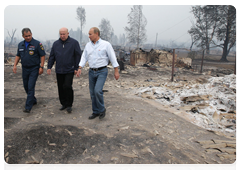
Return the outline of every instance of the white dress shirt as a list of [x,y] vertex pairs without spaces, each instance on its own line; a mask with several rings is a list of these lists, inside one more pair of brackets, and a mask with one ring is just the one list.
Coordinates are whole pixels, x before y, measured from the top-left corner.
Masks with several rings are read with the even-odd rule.
[[113,49],[111,44],[105,40],[99,39],[95,44],[91,41],[86,44],[85,48],[81,57],[81,62],[80,60],[79,66],[84,67],[87,61],[88,61],[90,69],[91,68],[98,68],[103,67],[108,65],[109,61],[109,59],[111,63],[114,68],[119,66],[119,65],[116,58],[115,53]]

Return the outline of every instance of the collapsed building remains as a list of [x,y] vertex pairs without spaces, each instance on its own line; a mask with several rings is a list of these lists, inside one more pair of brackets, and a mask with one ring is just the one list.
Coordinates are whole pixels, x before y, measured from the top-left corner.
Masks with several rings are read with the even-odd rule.
[[[171,50],[170,51],[162,50],[157,50],[153,49],[146,51],[148,50],[142,50],[141,48],[136,50],[131,51],[130,60],[130,65],[134,66],[138,66],[143,65],[147,63],[153,63],[156,65],[165,65],[169,66],[172,65],[173,54]],[[177,58],[177,54],[175,54],[175,60],[174,58],[175,63],[183,63],[184,65],[191,66],[192,62],[192,59],[190,58]]]

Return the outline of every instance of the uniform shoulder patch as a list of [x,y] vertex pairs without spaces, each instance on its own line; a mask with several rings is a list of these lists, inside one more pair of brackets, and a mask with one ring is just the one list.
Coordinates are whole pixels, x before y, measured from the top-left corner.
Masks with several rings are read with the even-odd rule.
[[44,50],[42,43],[39,43],[41,49]]

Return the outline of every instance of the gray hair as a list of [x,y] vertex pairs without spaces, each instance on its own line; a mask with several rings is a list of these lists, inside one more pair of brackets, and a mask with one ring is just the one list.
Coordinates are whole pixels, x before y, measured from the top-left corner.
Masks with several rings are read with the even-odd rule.
[[23,28],[22,30],[22,34],[23,36],[25,31],[27,33],[28,32],[32,33],[30,29],[28,28]]

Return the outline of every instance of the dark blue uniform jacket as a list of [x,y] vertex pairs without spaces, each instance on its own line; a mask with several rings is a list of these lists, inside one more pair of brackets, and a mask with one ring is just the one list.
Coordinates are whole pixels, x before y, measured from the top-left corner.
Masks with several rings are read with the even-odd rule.
[[23,67],[29,67],[40,66],[41,61],[41,57],[46,55],[43,47],[41,43],[33,38],[32,39],[26,49],[25,45],[25,41],[21,41],[18,45],[17,57],[18,55],[21,59],[21,63]]
[[63,41],[60,39],[54,42],[51,50],[48,62],[48,69],[51,69],[55,61],[56,61],[55,70],[56,73],[61,74],[65,74],[70,73],[75,71],[73,70],[78,70],[79,64],[81,57],[81,50],[78,41],[77,41],[69,36],[67,40],[65,41]]

